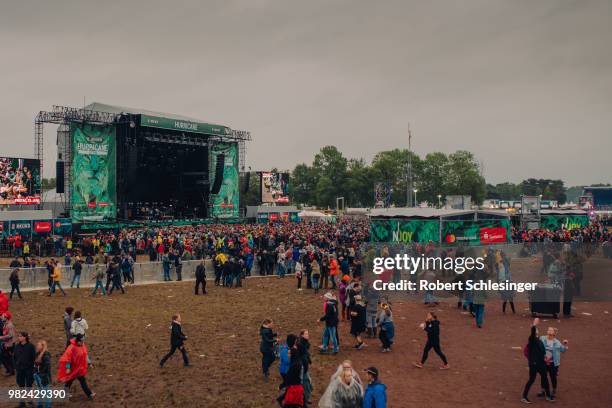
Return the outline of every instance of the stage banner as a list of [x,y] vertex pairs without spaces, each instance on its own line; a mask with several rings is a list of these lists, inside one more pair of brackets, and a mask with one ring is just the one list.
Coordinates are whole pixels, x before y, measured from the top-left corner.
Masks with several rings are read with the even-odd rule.
[[73,124],[71,125],[72,145],[72,165],[70,182],[71,192],[71,212],[73,221],[78,222],[114,220],[116,216],[116,148],[115,127],[111,125],[101,126],[86,124]]
[[72,220],[69,218],[58,218],[53,220],[53,234],[63,236],[72,236]]
[[219,193],[211,196],[211,201],[212,207],[210,216],[218,218],[238,217],[239,213],[239,159],[238,144],[234,143],[214,142],[209,149],[210,155],[210,172],[210,185],[214,184],[216,169],[216,160],[218,155],[223,154],[225,157],[222,184]]
[[441,230],[442,242],[445,245],[480,245],[497,244],[511,242],[511,227],[509,219],[492,219],[488,220],[462,220],[442,221],[442,232]]
[[10,230],[9,235],[14,236],[18,234],[23,238],[27,238],[31,237],[32,233],[32,220],[18,220],[16,221],[10,221]]
[[568,230],[579,229],[583,228],[589,225],[589,221],[588,216],[584,215],[542,215],[541,217],[540,228],[547,229],[554,231],[562,229]]
[[413,242],[420,243],[427,243],[431,241],[435,243],[439,242],[439,220],[415,220],[393,219],[373,219],[371,222],[371,242],[378,242],[411,243]]

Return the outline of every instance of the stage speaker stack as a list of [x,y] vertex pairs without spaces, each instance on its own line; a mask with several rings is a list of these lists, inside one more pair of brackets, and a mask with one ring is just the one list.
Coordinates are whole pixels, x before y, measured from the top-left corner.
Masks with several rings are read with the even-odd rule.
[[225,154],[220,154],[216,156],[216,165],[215,176],[211,191],[211,194],[218,194],[220,190],[223,180],[224,171],[225,163]]
[[56,193],[57,193],[61,194],[65,192],[64,173],[65,169],[65,165],[64,161],[56,161]]
[[245,175],[246,178],[245,181],[243,193],[245,194],[249,191],[250,185],[250,172],[246,172]]

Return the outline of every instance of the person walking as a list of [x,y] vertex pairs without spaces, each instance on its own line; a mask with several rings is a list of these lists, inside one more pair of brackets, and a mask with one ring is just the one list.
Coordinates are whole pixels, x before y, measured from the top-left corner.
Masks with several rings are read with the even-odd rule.
[[370,367],[365,370],[367,374],[368,383],[365,391],[363,404],[363,408],[387,408],[387,394],[386,385],[379,381],[379,370],[375,367]]
[[77,290],[80,286],[80,281],[82,270],[82,262],[79,256],[77,256],[75,260],[73,267],[72,265],[73,273],[73,277],[70,285],[71,289],[76,283]]
[[318,320],[325,323],[322,339],[322,345],[320,351],[322,353],[328,353],[328,344],[331,339],[333,347],[333,354],[337,354],[339,350],[337,333],[338,319],[338,309],[337,302],[334,296],[331,292],[327,292],[324,296],[326,300],[325,309],[325,314]]
[[114,262],[113,263],[111,269],[111,279],[112,285],[110,289],[109,294],[110,295],[112,294],[114,289],[122,290],[121,291],[122,294],[125,294],[125,291],[122,285],[122,278],[118,263]]
[[88,324],[86,320],[82,316],[81,310],[74,313],[74,319],[71,323],[70,332],[71,336],[75,337],[81,335],[84,340],[86,336],[86,332],[88,329]]
[[270,319],[265,319],[262,323],[260,330],[261,341],[260,344],[260,351],[262,354],[262,370],[264,377],[269,378],[269,369],[276,357],[274,351],[277,341],[278,335],[273,330],[273,321]]
[[379,328],[379,338],[382,344],[382,353],[390,352],[394,337],[394,329],[393,316],[391,308],[389,304],[385,302],[386,303],[382,303],[382,309],[377,319],[377,325]]
[[300,333],[298,341],[298,346],[299,354],[302,358],[302,364],[303,370],[302,379],[302,383],[304,391],[304,401],[305,405],[311,404],[310,399],[313,389],[313,387],[309,370],[310,366],[312,363],[310,352],[309,331],[306,329],[302,329]]
[[99,288],[103,296],[106,296],[106,289],[103,282],[105,275],[105,271],[101,268],[97,268],[96,266],[96,272],[93,278],[91,279],[95,279],[95,286],[93,290],[91,295],[94,296],[98,293],[97,292],[98,288]]
[[[16,374],[16,382],[17,386],[23,389],[31,389],[34,382],[33,375],[36,356],[35,346],[30,343],[30,338],[28,332],[20,332],[17,338],[17,342],[14,347],[14,353],[13,357]],[[19,405],[25,407],[25,401]]]
[[535,318],[532,325],[528,342],[523,351],[528,360],[529,372],[529,377],[523,391],[521,402],[531,404],[531,402],[528,397],[528,393],[538,374],[540,375],[541,385],[547,400],[552,402],[556,399],[551,395],[548,381],[545,361],[546,351],[545,346],[537,335],[537,327],[540,321],[539,318]]
[[365,344],[361,336],[366,329],[366,309],[363,301],[361,295],[354,296],[355,302],[350,309],[351,319],[351,329],[350,333],[355,337],[357,343],[353,348],[360,350],[364,347]]
[[[568,350],[568,340],[559,341],[557,338],[557,329],[553,327],[548,327],[546,336],[541,336],[540,339],[544,345],[546,353],[545,358],[546,370],[547,374],[550,379],[550,383],[552,386],[551,396],[556,397],[557,391],[557,378],[560,364],[561,354]],[[544,388],[538,395],[539,398],[545,396]]]
[[202,289],[202,294],[207,294],[206,289],[206,282],[205,267],[204,260],[202,259],[196,268],[195,273],[196,282],[195,283],[195,295],[199,295],[199,288],[201,285]]
[[15,332],[15,328],[12,321],[12,313],[6,310],[1,316],[2,322],[2,336],[0,336],[0,342],[2,350],[0,358],[8,376],[15,374],[15,371],[13,361],[13,357],[14,347],[17,340]]
[[77,380],[85,394],[89,399],[93,399],[96,395],[89,387],[86,380],[87,371],[89,364],[88,351],[81,335],[77,335],[75,338],[71,339],[69,347],[64,352],[59,361],[59,366],[57,376],[58,380],[64,384],[67,395],[70,395],[70,388],[74,381]]
[[427,315],[425,323],[421,323],[420,327],[427,333],[427,341],[423,351],[421,361],[414,364],[417,368],[423,368],[428,356],[429,351],[433,348],[436,353],[440,358],[444,364],[439,368],[445,370],[450,368],[446,357],[442,351],[440,345],[440,323],[435,313],[430,311]]
[[[38,389],[43,390],[48,390],[51,383],[51,356],[48,350],[47,342],[44,340],[37,341],[36,352],[36,357],[34,363],[34,370],[33,379]],[[44,408],[50,408],[52,399],[47,397],[44,404]],[[43,408],[42,400],[38,405],[39,408]]]
[[363,403],[363,390],[361,385],[353,375],[351,370],[343,370],[337,380],[337,383],[331,396],[331,406],[335,408],[347,408],[362,407]]
[[167,360],[174,354],[177,349],[181,352],[183,358],[184,366],[186,367],[190,366],[189,361],[186,350],[185,351],[184,341],[187,340],[187,336],[182,331],[181,317],[178,313],[172,316],[172,321],[170,329],[171,331],[170,340],[171,348],[169,352],[162,358],[159,364],[162,369]]
[[70,306],[69,306],[65,308],[65,311],[63,316],[64,330],[66,337],[66,346],[67,348],[70,344],[70,340],[72,337],[71,330],[73,318],[72,319],[72,314],[74,310],[74,308]]
[[61,269],[58,262],[54,262],[53,269],[53,273],[51,277],[52,279],[52,284],[48,294],[49,298],[52,294],[54,294],[57,287],[65,297],[67,295],[66,294],[61,285]]
[[9,296],[11,300],[12,300],[14,292],[16,291],[19,298],[19,299],[23,299],[23,298],[20,292],[20,287],[19,268],[14,268],[12,272],[9,277],[9,279],[11,287],[11,291]]

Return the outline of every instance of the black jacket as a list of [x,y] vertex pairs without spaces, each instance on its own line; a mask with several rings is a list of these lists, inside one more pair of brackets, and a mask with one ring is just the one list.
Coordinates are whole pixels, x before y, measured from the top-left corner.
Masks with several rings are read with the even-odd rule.
[[338,324],[338,314],[337,301],[332,299],[327,302],[325,311],[326,311],[325,315],[319,319],[320,321],[324,321],[327,327],[336,327]]
[[51,382],[51,358],[50,354],[47,350],[43,355],[40,364],[36,364],[36,372],[40,375],[42,385],[45,386],[49,385]]
[[182,331],[182,326],[178,323],[173,321],[172,323],[171,330],[171,345],[174,346],[178,347],[182,346],[186,337]]
[[541,340],[538,337],[536,331],[536,326],[532,326],[531,330],[531,334],[528,340],[528,362],[530,366],[545,366],[545,358],[546,352],[545,347]]
[[261,341],[260,346],[260,352],[265,353],[274,352],[274,346],[276,335],[271,328],[268,328],[261,325],[260,330]]
[[16,370],[21,371],[30,370],[31,372],[34,368],[34,363],[36,356],[36,351],[34,345],[28,342],[24,344],[19,343],[15,344],[13,356]]
[[200,264],[196,267],[195,274],[195,276],[198,281],[202,281],[205,280],[205,269],[204,265]]
[[364,306],[356,302],[351,308],[351,334],[356,336],[366,331],[366,310]]
[[439,343],[440,339],[440,322],[437,320],[433,320],[425,323],[425,327],[424,329],[427,333],[427,337],[429,342],[434,343]]

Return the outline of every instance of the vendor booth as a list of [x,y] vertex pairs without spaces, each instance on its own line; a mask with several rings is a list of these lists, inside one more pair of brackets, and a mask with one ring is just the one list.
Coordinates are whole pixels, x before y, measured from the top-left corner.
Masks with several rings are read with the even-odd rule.
[[373,209],[370,214],[371,238],[372,242],[423,243],[440,243],[446,246],[459,245],[485,245],[511,242],[511,229],[509,216],[503,211],[460,210],[427,208],[390,208],[386,209]]

